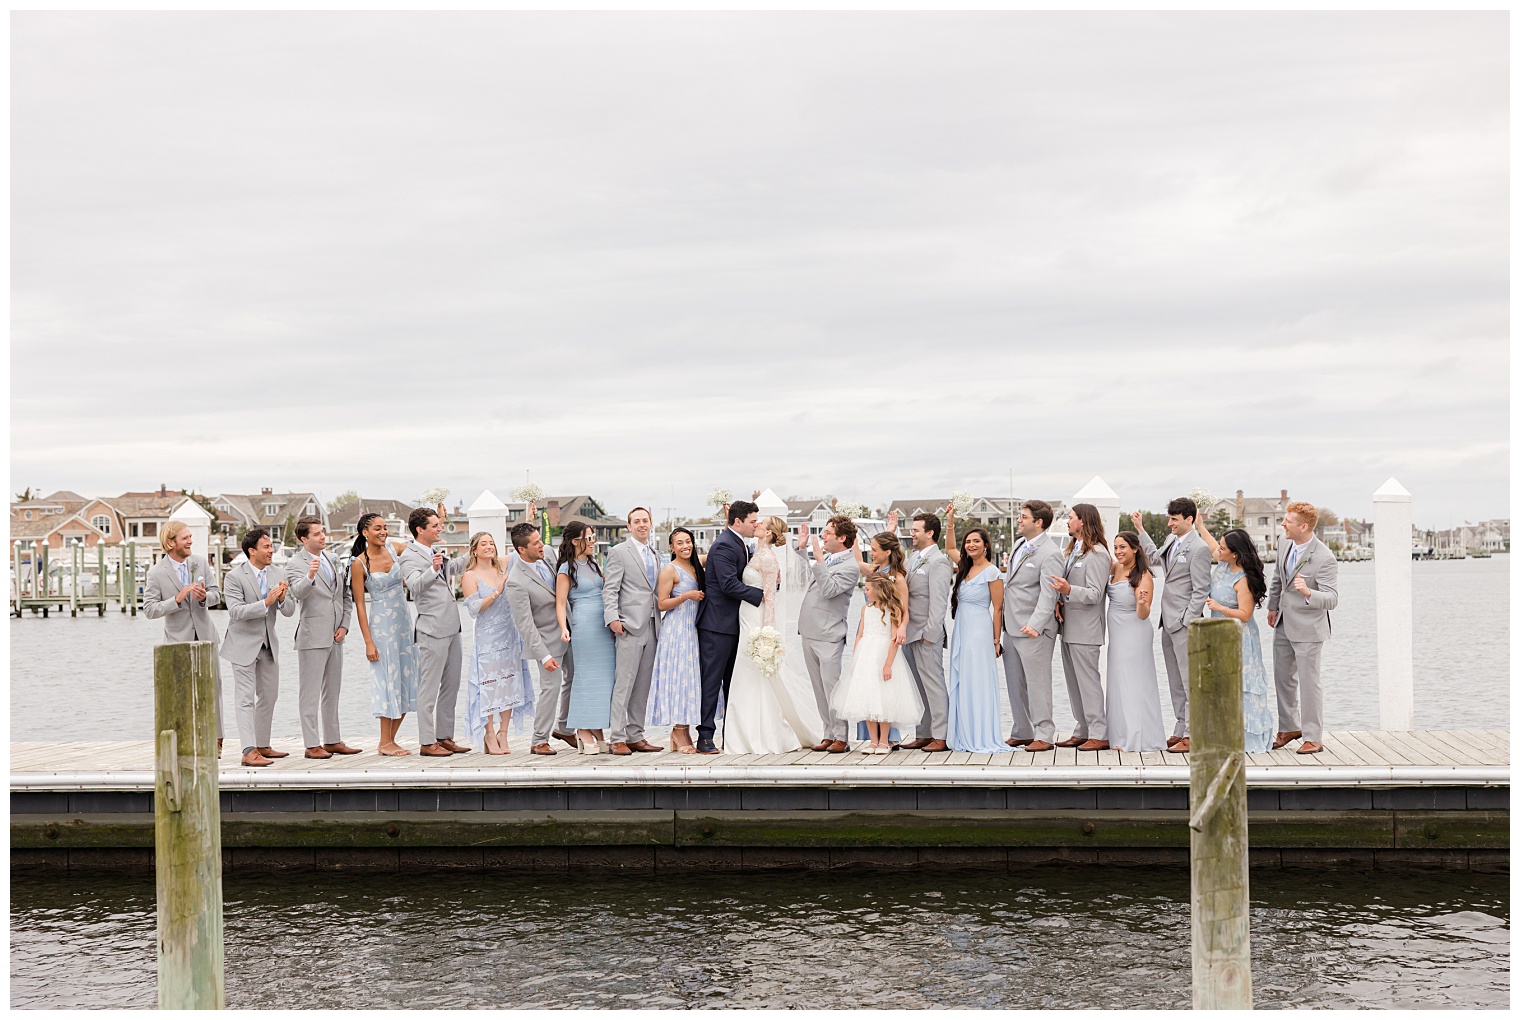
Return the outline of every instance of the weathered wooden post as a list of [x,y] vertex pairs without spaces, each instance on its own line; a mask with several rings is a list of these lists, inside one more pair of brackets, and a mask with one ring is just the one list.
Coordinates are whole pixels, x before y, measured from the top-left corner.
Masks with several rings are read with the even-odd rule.
[[70,617],[77,617],[79,586],[80,581],[79,577],[82,554],[81,543],[77,540],[65,540],[70,556],[69,570],[70,574]]
[[136,589],[136,539],[127,539],[127,545],[129,561],[126,572],[126,585],[123,590],[124,595],[127,599],[131,617],[137,616],[138,600]]
[[1216,618],[1191,622],[1188,635],[1190,749],[1191,936],[1194,1009],[1248,1009],[1252,1007],[1247,807],[1243,749],[1242,664],[1240,624],[1230,619]]
[[222,882],[216,719],[214,646],[209,641],[157,645],[154,656],[155,732],[155,856],[157,887],[158,1002],[160,1009],[217,1009],[224,1008]]
[[1379,722],[1381,730],[1408,731],[1414,730],[1412,650],[1412,515],[1411,494],[1391,477],[1373,494],[1374,516],[1374,563],[1379,692]]

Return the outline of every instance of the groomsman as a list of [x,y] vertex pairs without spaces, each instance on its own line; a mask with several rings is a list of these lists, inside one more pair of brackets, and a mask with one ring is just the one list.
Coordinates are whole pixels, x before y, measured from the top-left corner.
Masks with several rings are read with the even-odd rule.
[[1052,581],[1062,576],[1064,558],[1059,544],[1048,535],[1054,511],[1046,501],[1029,500],[1022,505],[1018,527],[1020,539],[1012,551],[1004,588],[1003,615],[1003,661],[1013,723],[1013,734],[1004,742],[1015,747],[1025,747],[1030,751],[1044,751],[1054,748],[1053,695],[1053,656],[1057,631],[1055,613],[1057,594]]
[[[948,751],[948,697],[945,676],[944,651],[947,633],[945,622],[956,569],[939,547],[942,525],[939,517],[932,513],[918,513],[911,523],[912,552],[906,562],[909,595],[908,622],[904,652],[924,707],[923,715],[915,728],[915,739],[902,745],[902,749],[932,752]],[[889,516],[889,528],[895,530],[895,514]]]
[[223,582],[230,619],[220,652],[233,666],[238,733],[243,752],[243,766],[266,766],[288,754],[270,747],[272,719],[279,688],[278,649],[274,614],[293,615],[296,608],[286,581],[277,580],[271,566],[273,547],[267,530],[255,527],[246,533],[240,545],[247,560],[228,573]]
[[603,594],[605,622],[615,636],[616,668],[611,707],[611,753],[618,755],[663,750],[645,739],[644,726],[660,623],[655,587],[659,570],[658,558],[648,543],[653,517],[647,508],[638,507],[628,513],[628,538],[613,549],[605,565]]
[[1161,563],[1164,567],[1160,622],[1163,654],[1176,721],[1173,735],[1168,740],[1167,751],[1183,754],[1190,749],[1188,718],[1188,677],[1187,628],[1189,623],[1202,617],[1211,586],[1211,555],[1195,528],[1197,513],[1196,503],[1186,496],[1170,500],[1167,508],[1170,537],[1159,550],[1142,525],[1142,514],[1133,510],[1131,517],[1142,546],[1152,565]]
[[1323,696],[1320,671],[1323,645],[1331,635],[1330,611],[1338,605],[1338,564],[1330,548],[1314,536],[1318,510],[1309,502],[1292,502],[1287,506],[1282,526],[1286,538],[1277,547],[1277,559],[1268,594],[1268,625],[1273,628],[1273,659],[1279,728],[1272,746],[1279,749],[1298,737],[1303,738],[1298,754],[1313,754],[1323,751]]
[[[160,528],[160,544],[166,554],[148,573],[143,594],[144,615],[149,619],[164,619],[164,643],[208,641],[217,646],[218,636],[207,610],[221,603],[221,594],[214,573],[203,558],[192,555],[193,534],[183,521],[171,520]],[[220,756],[223,740],[223,695],[218,653],[214,658],[218,752]]]
[[838,717],[832,710],[831,699],[841,675],[843,653],[848,640],[847,616],[860,572],[853,550],[857,535],[856,526],[848,516],[837,515],[830,518],[822,532],[822,541],[813,537],[811,561],[804,549],[808,536],[807,524],[800,526],[798,544],[792,549],[809,564],[804,598],[799,611],[799,630],[804,660],[811,680],[824,729],[823,739],[812,750],[842,753],[848,752],[848,720]]
[[1061,577],[1051,582],[1061,599],[1058,613],[1062,663],[1074,719],[1073,736],[1057,745],[1090,752],[1107,749],[1105,704],[1099,665],[1105,635],[1106,595],[1112,568],[1105,537],[1102,517],[1095,506],[1083,503],[1072,506],[1068,523],[1072,546],[1065,558]]
[[407,525],[414,539],[404,549],[399,560],[405,585],[412,595],[416,613],[414,635],[419,661],[417,710],[421,755],[443,757],[472,750],[452,740],[462,665],[461,624],[451,581],[464,571],[464,559],[450,559],[439,542],[444,521],[440,509],[418,508],[410,513]]
[[538,664],[539,685],[534,710],[531,753],[543,755],[557,754],[548,742],[557,719],[560,729],[552,735],[576,747],[575,734],[566,731],[573,667],[570,645],[563,639],[556,613],[555,575],[545,561],[545,546],[538,527],[523,521],[512,528],[510,538],[517,557],[512,564],[505,585],[505,593],[514,622],[524,641],[523,655]]
[[299,676],[299,712],[306,758],[325,759],[337,754],[354,754],[360,751],[343,742],[340,732],[339,711],[343,650],[353,602],[352,591],[326,550],[327,536],[318,516],[307,515],[297,519],[295,533],[300,545],[290,559],[286,570],[290,593],[298,603],[299,614],[295,638]]

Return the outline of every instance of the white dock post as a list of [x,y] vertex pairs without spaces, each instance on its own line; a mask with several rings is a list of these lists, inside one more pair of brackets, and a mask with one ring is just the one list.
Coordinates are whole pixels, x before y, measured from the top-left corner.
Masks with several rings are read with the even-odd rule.
[[1414,729],[1412,651],[1412,526],[1411,495],[1393,477],[1373,494],[1374,514],[1374,550],[1379,692],[1379,728],[1386,731],[1410,731]]
[[487,489],[466,510],[470,537],[482,531],[490,533],[495,541],[499,564],[503,565],[508,561],[511,551],[507,521],[508,507]]

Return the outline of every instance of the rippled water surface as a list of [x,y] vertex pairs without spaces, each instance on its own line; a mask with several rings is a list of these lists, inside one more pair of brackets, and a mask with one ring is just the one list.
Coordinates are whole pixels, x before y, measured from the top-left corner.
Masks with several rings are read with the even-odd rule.
[[[571,1007],[1185,1008],[1189,1005],[1188,874],[1184,869],[1042,868],[1013,874],[752,874],[647,878],[540,878],[488,874],[334,875],[311,873],[229,879],[226,885],[226,997],[230,1008]],[[1252,875],[1255,998],[1258,1007],[1505,1007],[1509,996],[1508,882],[1504,876],[1367,873],[1259,872]],[[13,1007],[150,1007],[155,1004],[154,891],[151,878],[76,875],[67,879],[13,878],[11,910],[11,1003]]]

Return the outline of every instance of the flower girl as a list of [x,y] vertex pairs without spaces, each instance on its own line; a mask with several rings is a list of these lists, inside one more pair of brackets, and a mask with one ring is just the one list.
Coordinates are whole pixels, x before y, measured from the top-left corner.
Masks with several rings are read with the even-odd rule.
[[922,705],[900,646],[892,641],[893,634],[907,615],[892,576],[874,573],[865,580],[867,605],[862,611],[849,676],[836,688],[833,709],[843,719],[866,720],[871,743],[864,751],[869,754],[885,754],[890,752],[889,731],[894,723],[913,724],[922,716]]

